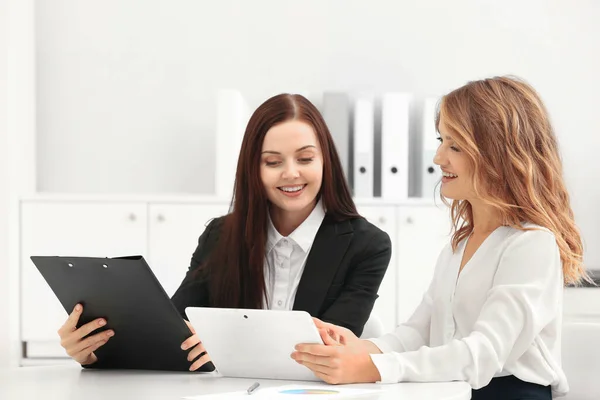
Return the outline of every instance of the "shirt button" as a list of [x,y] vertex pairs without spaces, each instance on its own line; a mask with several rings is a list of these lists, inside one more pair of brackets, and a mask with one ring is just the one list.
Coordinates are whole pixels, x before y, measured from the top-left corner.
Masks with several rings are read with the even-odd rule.
[[288,242],[287,239],[284,238],[282,241],[284,245],[287,245]]
[[281,306],[283,304],[282,300],[280,300],[277,302],[278,306]]

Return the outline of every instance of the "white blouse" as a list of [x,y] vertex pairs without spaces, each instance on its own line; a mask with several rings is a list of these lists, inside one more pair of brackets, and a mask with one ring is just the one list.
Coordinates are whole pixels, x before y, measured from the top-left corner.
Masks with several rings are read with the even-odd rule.
[[466,240],[462,241],[454,254],[449,244],[440,254],[432,282],[421,303],[407,322],[398,326],[394,332],[372,340],[384,354],[372,354],[371,358],[380,372],[382,383],[406,381],[424,382],[429,381],[467,381],[475,390],[486,386],[493,377],[512,375],[524,381],[551,386],[554,396],[564,395],[568,390],[568,384],[561,367],[561,340],[563,285],[563,276],[559,250],[553,234],[548,230],[528,223],[525,227],[536,230],[524,231],[509,227],[499,227],[488,236],[459,273]]
[[285,237],[280,234],[274,226],[270,217],[268,219],[268,230],[265,260],[265,272],[266,298],[262,308],[274,310],[292,310],[300,280],[302,276],[310,250],[326,214],[321,200],[319,200],[312,212],[289,236]]

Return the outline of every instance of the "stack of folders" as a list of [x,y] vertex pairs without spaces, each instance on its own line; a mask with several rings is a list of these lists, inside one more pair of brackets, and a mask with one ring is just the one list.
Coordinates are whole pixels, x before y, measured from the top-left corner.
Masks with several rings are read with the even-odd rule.
[[[439,98],[425,98],[423,115],[421,156],[417,171],[411,171],[409,160],[410,154],[410,124],[412,95],[407,93],[385,93],[378,97],[373,95],[352,95],[340,92],[324,92],[323,97],[323,115],[332,135],[342,162],[345,174],[356,198],[369,198],[374,196],[375,188],[380,183],[382,198],[393,200],[402,200],[409,197],[409,177],[413,174],[422,184],[421,197],[431,198],[441,177],[440,171],[432,162],[438,145],[435,124],[436,109]],[[381,150],[377,151],[376,147],[379,125]],[[380,164],[381,175],[374,173]],[[377,113],[380,104],[381,114]],[[377,125],[378,117],[381,123]]]
[[[359,95],[351,96],[346,93],[325,92],[323,96],[323,114],[336,144],[347,177],[356,198],[373,198],[375,186],[380,183],[382,197],[390,199],[404,199],[408,197],[409,166],[409,116],[411,95],[403,93],[386,93],[381,98],[381,152],[375,150],[377,98],[372,95]],[[381,182],[376,182],[379,176],[375,174],[377,165],[381,165]],[[381,159],[375,156],[381,154]]]

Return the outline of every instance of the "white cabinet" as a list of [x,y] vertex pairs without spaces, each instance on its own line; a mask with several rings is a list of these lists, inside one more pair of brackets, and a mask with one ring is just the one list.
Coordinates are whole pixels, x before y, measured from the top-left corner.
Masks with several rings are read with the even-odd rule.
[[397,256],[397,323],[405,322],[411,315],[421,300],[431,281],[438,256],[443,247],[449,243],[451,226],[448,209],[444,206],[403,206],[398,208],[398,233],[397,240],[394,244]]
[[[56,332],[68,315],[28,257],[35,255],[58,255],[111,257],[129,255],[143,255],[170,297],[176,289],[185,275],[199,238],[210,219],[227,214],[229,206],[228,201],[207,199],[189,201],[173,199],[114,201],[99,200],[34,200],[21,200],[19,246],[21,277],[20,295],[21,301],[21,340],[26,343],[26,359],[22,363],[33,364],[40,357],[65,357]],[[446,206],[415,202],[381,202],[373,200],[357,201],[358,212],[369,221],[389,234],[392,244],[392,255],[388,269],[380,287],[374,311],[388,331],[408,319],[421,300],[431,280],[439,252],[450,240],[450,224],[449,213]],[[579,320],[598,320],[597,289],[573,289],[565,290],[564,319]]]
[[432,278],[437,258],[441,250],[450,241],[450,222],[448,210],[445,206],[424,205],[376,206],[362,206],[358,204],[358,210],[367,220],[388,233],[392,242],[392,255],[388,269],[379,291],[379,296],[373,311],[382,321],[386,330],[391,331],[399,324],[406,321],[420,302]]
[[21,271],[21,337],[23,341],[58,341],[56,332],[66,318],[67,314],[29,257],[36,255],[47,255],[90,256],[107,257],[138,254],[145,255],[147,250],[146,243],[146,204],[142,203],[119,204],[86,202],[66,202],[30,203],[24,202],[21,207],[21,232],[20,249]]
[[380,286],[378,294],[379,296],[374,307],[373,312],[382,322],[387,332],[393,330],[397,324],[396,314],[397,293],[397,267],[397,252],[394,246],[397,240],[397,231],[396,227],[397,215],[396,217],[397,208],[392,206],[385,206],[381,207],[375,206],[365,206],[357,205],[358,212],[370,222],[389,234],[392,245],[392,256],[385,276]]
[[586,287],[569,287],[564,290],[563,309],[563,320],[573,322],[591,322],[600,323],[600,288]]
[[149,227],[148,234],[149,256],[149,263],[158,279],[170,298],[179,286],[189,266],[192,255],[197,246],[199,236],[204,232],[206,224],[212,219],[227,214],[229,205],[225,203],[189,204],[163,204],[149,204]]
[[[57,330],[68,316],[29,258],[33,255],[58,255],[110,257],[140,254],[144,256],[168,295],[172,295],[183,279],[200,236],[211,219],[227,214],[229,207],[228,201],[207,199],[182,201],[165,199],[131,201],[69,200],[33,200],[21,201],[20,263],[21,273],[21,340],[27,343],[27,357],[62,357],[64,353],[58,343]],[[399,323],[405,321],[419,302],[430,281],[439,250],[448,242],[449,222],[447,209],[428,204],[379,202],[375,199],[357,203],[359,213],[372,223],[389,234],[392,244],[392,255],[388,269],[380,288],[374,310],[387,330],[391,330]]]

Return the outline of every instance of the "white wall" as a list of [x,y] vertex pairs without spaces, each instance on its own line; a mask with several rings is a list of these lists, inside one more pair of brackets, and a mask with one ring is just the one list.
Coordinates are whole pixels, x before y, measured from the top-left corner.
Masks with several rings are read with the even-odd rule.
[[8,250],[9,246],[8,236],[9,232],[8,225],[8,173],[7,150],[8,145],[7,122],[7,83],[8,79],[7,64],[8,57],[7,38],[7,1],[0,0],[0,322],[0,365],[0,369],[7,367],[9,363],[10,345],[9,334],[10,330],[9,317],[10,308],[9,305],[9,267]]
[[0,153],[0,368],[17,366],[21,349],[19,337],[19,279],[18,230],[19,223],[18,206],[18,195],[30,195],[35,189],[35,113],[34,0],[0,0]]
[[[106,0],[98,3],[73,0],[37,1],[37,22],[38,190],[68,192],[180,192],[211,193],[213,189],[215,98],[217,88],[240,88],[253,105],[280,91],[303,91],[316,103],[324,90],[381,92],[398,89],[415,93],[417,98],[444,93],[471,79],[506,73],[522,75],[538,88],[550,109],[563,149],[565,169],[578,222],[588,242],[586,260],[591,267],[600,267],[600,211],[596,205],[600,190],[594,179],[598,176],[597,151],[600,145],[600,121],[596,115],[600,65],[599,40],[600,2],[592,0],[531,0],[527,1],[437,0],[406,1],[384,0],[302,0],[218,0]],[[417,120],[412,127],[414,135],[421,124]],[[421,106],[419,102],[413,112],[417,114]]]

